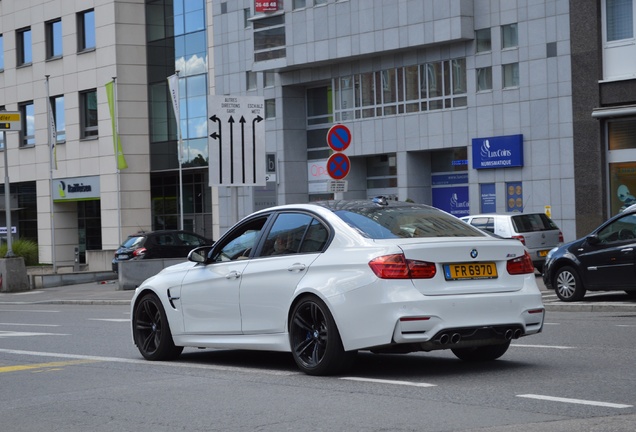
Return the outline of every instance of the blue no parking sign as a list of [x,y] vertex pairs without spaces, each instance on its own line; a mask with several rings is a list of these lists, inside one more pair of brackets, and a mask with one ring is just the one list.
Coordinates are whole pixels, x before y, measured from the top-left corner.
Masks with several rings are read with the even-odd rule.
[[336,124],[330,128],[327,134],[327,143],[331,149],[337,152],[341,152],[345,150],[349,145],[351,141],[351,133],[349,129],[344,125],[340,124]]

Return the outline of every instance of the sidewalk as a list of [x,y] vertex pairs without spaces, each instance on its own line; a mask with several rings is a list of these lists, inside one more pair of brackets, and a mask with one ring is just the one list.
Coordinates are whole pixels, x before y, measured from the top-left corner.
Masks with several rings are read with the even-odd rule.
[[114,281],[94,282],[45,288],[15,293],[0,293],[0,305],[17,304],[72,304],[95,305],[129,305],[135,290],[119,290],[118,283],[115,279]]
[[[135,290],[119,290],[118,281],[114,281],[94,282],[46,288],[16,293],[0,293],[0,305],[57,304],[82,305],[129,305]],[[623,291],[601,292],[589,292],[581,302],[566,303],[559,300],[552,290],[547,290],[544,285],[541,276],[537,275],[536,281],[543,295],[543,300],[547,311],[588,312],[636,312],[636,299],[628,297]]]

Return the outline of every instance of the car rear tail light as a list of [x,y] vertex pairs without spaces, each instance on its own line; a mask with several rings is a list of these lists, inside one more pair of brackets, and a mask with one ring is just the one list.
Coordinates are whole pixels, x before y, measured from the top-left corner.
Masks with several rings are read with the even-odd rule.
[[561,231],[559,231],[559,243],[564,243],[564,237]]
[[506,267],[509,274],[514,275],[523,274],[534,273],[534,266],[531,258],[527,251],[525,251],[523,256],[518,257],[507,261]]
[[513,237],[511,238],[515,239],[519,240],[525,247],[525,240],[524,236],[520,235],[511,236]]
[[138,257],[140,258],[144,256],[146,252],[146,248],[138,248],[133,251],[133,257]]
[[436,267],[434,263],[422,261],[410,260],[405,259],[404,254],[395,254],[378,257],[370,261],[369,265],[378,278],[385,279],[426,279],[433,278],[436,273]]

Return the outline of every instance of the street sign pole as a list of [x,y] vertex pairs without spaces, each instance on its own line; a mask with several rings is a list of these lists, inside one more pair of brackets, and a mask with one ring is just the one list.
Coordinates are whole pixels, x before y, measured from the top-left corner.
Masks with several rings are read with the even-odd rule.
[[12,249],[11,214],[10,191],[10,184],[8,170],[9,167],[8,162],[8,157],[7,155],[8,151],[6,135],[6,131],[3,131],[4,155],[4,166],[5,170],[4,184],[5,188],[4,192],[5,202],[5,213],[7,232],[7,252],[5,256],[6,258],[10,258],[15,256]]

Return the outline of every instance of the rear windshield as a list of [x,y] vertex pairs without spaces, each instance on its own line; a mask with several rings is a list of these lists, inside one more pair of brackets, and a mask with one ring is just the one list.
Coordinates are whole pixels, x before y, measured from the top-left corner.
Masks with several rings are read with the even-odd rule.
[[451,215],[444,213],[433,208],[415,206],[411,207],[401,206],[399,207],[378,207],[340,210],[336,210],[335,214],[366,237],[374,239],[443,237],[483,237],[485,234]]
[[522,214],[511,218],[516,232],[523,233],[539,231],[557,230],[559,229],[553,221],[546,215],[541,213],[535,214]]
[[122,245],[123,247],[130,248],[136,247],[143,243],[143,242],[145,238],[144,236],[134,236],[127,239],[126,239]]

